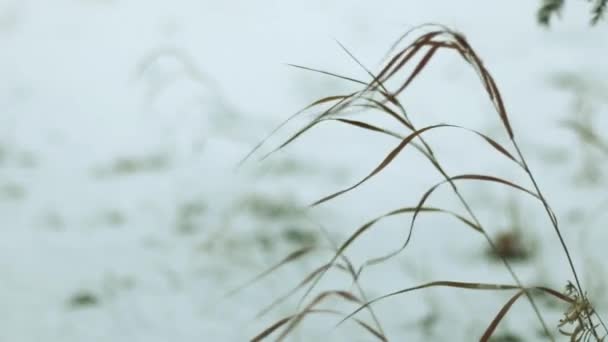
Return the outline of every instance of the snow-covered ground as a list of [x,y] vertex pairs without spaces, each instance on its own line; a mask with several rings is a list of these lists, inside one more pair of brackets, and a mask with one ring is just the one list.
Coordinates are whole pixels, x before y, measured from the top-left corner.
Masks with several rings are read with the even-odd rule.
[[[286,66],[289,62],[367,79],[365,73],[335,44],[338,39],[372,70],[377,70],[388,47],[407,29],[426,22],[443,23],[465,34],[496,79],[504,97],[516,135],[541,186],[558,215],[583,282],[600,313],[608,314],[607,269],[602,257],[606,238],[606,156],[582,143],[560,121],[589,119],[598,133],[608,130],[607,26],[588,27],[588,4],[571,0],[550,31],[535,24],[536,1],[483,2],[475,1],[241,1],[1,0],[0,15],[0,341],[238,341],[250,338],[273,322],[294,312],[301,294],[259,319],[254,315],[299,282],[311,270],[327,261],[331,253],[319,252],[287,266],[231,297],[225,295],[306,243],[328,244],[318,225],[324,226],[337,244],[367,220],[397,207],[415,205],[423,192],[442,177],[413,150],[407,151],[379,176],[353,192],[310,211],[306,204],[362,179],[396,143],[393,139],[327,123],[261,164],[252,160],[236,170],[237,162],[284,118],[321,96],[353,91],[353,84]],[[485,239],[446,216],[421,216],[412,245],[397,258],[366,271],[360,281],[369,298],[432,280],[513,283],[504,266],[487,258]],[[431,289],[381,302],[374,307],[390,340],[473,340],[478,337],[510,294],[452,289]],[[561,289],[572,276],[541,204],[497,185],[461,185],[485,227],[493,234],[519,224],[533,257],[514,266],[524,282]],[[475,73],[455,55],[441,52],[402,98],[417,126],[440,122],[470,126],[506,143],[506,137]],[[450,174],[490,172],[530,186],[529,180],[474,137],[460,131],[440,130],[427,135]],[[409,217],[384,220],[379,229],[356,242],[347,254],[356,265],[400,246]],[[353,323],[331,330],[340,317],[320,316],[308,319],[290,336],[296,340],[370,340],[370,336]],[[538,340],[539,324],[523,299],[499,327],[499,334],[513,334],[525,340]],[[430,204],[464,212],[447,186],[431,197]],[[539,298],[545,318],[554,328],[564,308]],[[350,287],[348,278],[333,271],[317,290]],[[289,124],[261,152],[270,150],[298,126]],[[348,313],[356,307],[330,302]]]

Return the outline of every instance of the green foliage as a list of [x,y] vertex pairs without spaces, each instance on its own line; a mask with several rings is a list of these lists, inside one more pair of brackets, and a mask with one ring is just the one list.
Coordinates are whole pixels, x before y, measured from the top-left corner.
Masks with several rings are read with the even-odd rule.
[[593,25],[597,24],[597,22],[603,18],[607,8],[608,0],[596,0],[594,3],[592,11],[592,15],[591,24]]
[[97,168],[92,172],[96,177],[103,178],[122,176],[129,176],[137,173],[146,172],[156,172],[168,168],[170,163],[169,157],[164,154],[149,154],[151,155],[136,156],[122,157],[115,160],[109,165]]
[[548,26],[552,17],[560,14],[564,4],[564,0],[543,0],[543,2],[537,13],[537,19],[540,24]]
[[[555,16],[559,16],[564,6],[565,0],[543,0],[541,5],[537,13],[537,18],[538,22],[542,25],[549,26],[551,19]],[[591,18],[590,23],[592,25],[596,25],[604,16],[608,2],[608,0],[588,0],[588,2],[592,2]]]
[[81,291],[72,295],[68,301],[68,305],[73,308],[78,308],[95,306],[99,304],[99,300],[97,296],[91,292],[85,291]]

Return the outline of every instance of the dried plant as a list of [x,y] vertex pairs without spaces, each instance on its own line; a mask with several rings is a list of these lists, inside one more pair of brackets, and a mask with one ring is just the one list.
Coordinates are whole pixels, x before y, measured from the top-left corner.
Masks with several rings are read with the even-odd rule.
[[[608,331],[587,298],[565,240],[562,235],[558,220],[541,190],[519,146],[500,92],[495,81],[480,58],[463,35],[441,25],[424,25],[416,29],[428,29],[403,49],[398,50],[397,46],[412,34],[413,30],[406,33],[390,49],[386,63],[377,74],[370,72],[349,52],[345,50],[370,75],[371,81],[367,82],[325,71],[300,66],[296,67],[335,77],[360,85],[361,89],[351,94],[326,96],[314,102],[295,114],[273,131],[271,135],[300,114],[318,109],[314,119],[261,159],[289,145],[312,128],[323,122],[335,122],[393,137],[400,141],[369,174],[353,185],[317,200],[310,206],[317,206],[349,192],[379,174],[389,165],[409,146],[424,156],[444,179],[432,186],[421,196],[416,205],[396,209],[369,221],[357,229],[341,244],[336,246],[332,257],[324,264],[309,274],[286,297],[306,287],[298,312],[277,322],[255,337],[256,341],[269,336],[281,328],[277,340],[282,340],[292,332],[306,316],[315,313],[340,314],[334,311],[316,308],[329,298],[334,297],[356,304],[359,308],[344,318],[341,323],[353,318],[355,314],[364,309],[369,310],[374,318],[374,324],[367,324],[360,320],[355,321],[374,336],[382,340],[388,340],[372,310],[372,304],[394,296],[433,287],[449,287],[469,290],[514,291],[513,295],[491,320],[480,338],[481,341],[488,341],[513,304],[522,296],[527,298],[547,338],[554,341],[551,330],[545,321],[535,299],[535,295],[542,294],[547,295],[567,304],[569,308],[559,326],[559,331],[569,335],[573,341],[588,339],[602,340]],[[477,234],[481,234],[501,261],[515,283],[511,285],[450,281],[435,281],[399,290],[371,300],[364,299],[362,289],[358,296],[346,290],[323,291],[305,305],[304,303],[320,280],[334,267],[348,272],[356,285],[365,269],[384,262],[398,255],[410,244],[417,217],[423,214],[449,214]],[[499,252],[497,246],[461,192],[457,184],[462,182],[495,183],[530,196],[541,204],[559,240],[573,280],[564,293],[544,286],[527,286],[523,284],[505,256]],[[509,149],[492,138],[476,130],[455,125],[440,123],[420,128],[416,127],[399,99],[439,51],[453,51],[477,73],[486,93],[493,105],[511,144]],[[472,133],[481,138],[480,142],[488,146],[500,156],[509,160],[529,178],[533,187],[529,189],[506,179],[486,174],[471,174],[449,175],[423,135],[427,132],[439,129],[457,129]],[[345,252],[356,240],[373,229],[376,223],[385,217],[412,214],[408,232],[400,248],[366,261],[356,270],[345,257]],[[466,215],[439,208],[424,206],[428,199],[442,185],[448,184],[465,211]],[[401,125],[404,132],[395,132],[368,122],[353,118],[348,114],[362,110],[367,110],[387,116]],[[264,276],[280,267],[315,250],[311,247],[293,253],[277,265],[262,274]],[[247,155],[246,160],[264,144],[267,137]],[[399,87],[389,91],[387,84],[390,80],[393,85],[396,80]],[[575,324],[573,331],[565,331],[564,326]],[[406,66],[413,64],[410,72],[406,74]]]

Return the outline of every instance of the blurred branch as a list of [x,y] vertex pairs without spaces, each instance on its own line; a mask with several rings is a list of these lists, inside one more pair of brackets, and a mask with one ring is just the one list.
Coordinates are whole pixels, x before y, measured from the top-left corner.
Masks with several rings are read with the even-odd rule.
[[[565,0],[542,0],[542,3],[540,7],[537,12],[537,20],[540,24],[545,26],[549,26],[552,18],[556,16],[560,17],[559,16],[565,4]],[[608,0],[586,0],[592,3],[591,16],[590,24],[595,25],[603,18],[607,8]]]

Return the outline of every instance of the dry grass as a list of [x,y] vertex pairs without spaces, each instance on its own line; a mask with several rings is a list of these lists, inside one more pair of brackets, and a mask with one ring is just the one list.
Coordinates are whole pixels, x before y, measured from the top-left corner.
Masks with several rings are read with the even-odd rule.
[[[559,324],[559,332],[569,336],[572,341],[591,340],[603,340],[608,331],[586,296],[556,216],[540,188],[518,144],[498,86],[478,55],[463,35],[441,25],[424,25],[416,30],[428,30],[404,48],[398,50],[397,46],[412,35],[415,30],[408,32],[400,38],[390,50],[387,61],[382,69],[375,74],[365,69],[372,81],[366,82],[324,71],[300,66],[296,67],[321,73],[360,85],[361,90],[345,95],[330,95],[315,101],[274,130],[271,135],[301,113],[319,110],[314,119],[261,159],[289,145],[312,128],[323,122],[334,122],[390,136],[399,140],[398,144],[382,158],[380,162],[369,174],[353,185],[317,200],[311,206],[320,205],[353,190],[370,179],[377,176],[410,146],[423,155],[442,177],[442,181],[429,188],[413,206],[395,209],[362,225],[343,242],[334,248],[333,257],[308,275],[294,288],[261,312],[266,312],[301,289],[306,288],[298,312],[278,321],[252,339],[258,341],[276,333],[278,340],[284,340],[308,315],[321,313],[344,316],[341,323],[354,318],[355,314],[364,309],[370,312],[375,322],[371,324],[356,320],[370,335],[382,340],[388,340],[371,304],[399,295],[432,287],[447,287],[477,291],[513,291],[512,296],[489,321],[479,341],[488,341],[513,304],[521,297],[526,297],[549,340],[554,340],[553,331],[545,321],[535,299],[535,295],[547,295],[566,304],[568,308]],[[368,301],[358,282],[362,272],[368,268],[386,261],[398,255],[409,245],[418,215],[433,213],[451,215],[474,233],[483,235],[489,247],[500,259],[515,284],[486,284],[477,282],[435,281],[403,289]],[[479,220],[458,187],[461,182],[495,183],[526,194],[539,202],[560,242],[569,269],[573,280],[564,292],[541,286],[527,286],[522,283],[507,258]],[[399,99],[429,64],[432,58],[440,51],[455,52],[478,75],[487,96],[491,101],[511,146],[504,146],[485,134],[472,129],[449,124],[440,123],[420,128],[414,125]],[[512,165],[525,173],[533,186],[529,189],[506,179],[486,174],[471,174],[449,175],[425,138],[424,133],[438,129],[453,129],[464,130],[480,137],[479,144],[487,145],[500,156],[511,161]],[[376,223],[386,217],[407,214],[412,215],[408,233],[399,249],[387,252],[384,256],[366,261],[356,269],[345,256],[347,249],[359,238],[373,229]],[[332,269],[339,269],[349,274],[358,288],[358,294],[343,290],[326,291],[307,301],[312,291],[322,278]],[[436,189],[442,186],[449,186],[467,214],[463,215],[445,209],[425,206],[426,202]],[[372,110],[387,116],[401,125],[403,132],[396,132],[349,116],[352,111]],[[345,316],[335,311],[317,307],[333,296],[360,306],[357,310]],[[294,252],[247,284],[257,281],[279,268],[314,251],[318,247],[307,247]],[[392,83],[401,80],[395,90],[389,90],[387,84]],[[246,158],[250,157],[265,143],[264,139]],[[572,331],[565,331],[563,326],[573,325]],[[363,68],[353,55],[348,53]],[[439,94],[429,94],[435,98]]]

